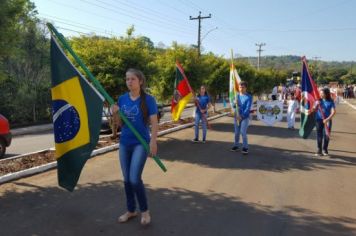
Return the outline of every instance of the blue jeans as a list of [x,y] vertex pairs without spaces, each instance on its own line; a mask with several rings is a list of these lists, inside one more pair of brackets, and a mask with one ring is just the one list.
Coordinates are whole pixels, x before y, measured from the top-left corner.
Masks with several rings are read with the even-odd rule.
[[[323,150],[327,152],[328,152],[329,137],[328,136],[326,133],[325,128],[325,124],[324,126],[323,120],[316,120],[317,141],[317,143],[318,152],[320,152]],[[328,123],[329,132],[331,131],[332,123],[331,119]],[[323,142],[324,139],[324,144]]]
[[203,139],[204,141],[206,140],[207,128],[207,123],[206,118],[207,120],[207,115],[205,112],[205,120],[200,112],[196,112],[195,115],[195,139],[199,139],[199,123],[201,119],[203,135]]
[[120,162],[123,176],[124,180],[124,184],[126,197],[127,209],[130,212],[134,212],[136,209],[136,204],[135,197],[136,195],[139,206],[141,212],[144,212],[148,210],[146,194],[143,182],[141,177],[147,157],[147,153],[143,146],[140,144],[129,146],[127,146],[120,144],[119,151]]
[[248,144],[247,131],[249,124],[249,118],[246,118],[238,122],[235,115],[234,121],[235,137],[235,141],[234,145],[238,147],[239,147],[240,134],[241,134],[243,143],[242,146],[244,149],[248,149]]

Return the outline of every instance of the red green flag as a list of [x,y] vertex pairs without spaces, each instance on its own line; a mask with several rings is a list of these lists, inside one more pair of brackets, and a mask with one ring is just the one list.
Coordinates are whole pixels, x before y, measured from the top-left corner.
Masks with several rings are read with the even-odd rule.
[[308,65],[305,57],[302,57],[302,82],[301,80],[302,89],[301,110],[301,126],[299,132],[300,136],[306,139],[310,134],[315,126],[315,112],[313,108],[315,106],[315,102],[320,99],[319,90],[318,92],[317,86],[312,78],[310,73],[308,69]]
[[175,121],[179,120],[180,117],[182,112],[187,104],[191,99],[193,95],[191,87],[182,67],[179,63],[180,62],[176,62],[176,76],[174,86],[174,92],[173,97],[171,103],[171,107],[172,119]]

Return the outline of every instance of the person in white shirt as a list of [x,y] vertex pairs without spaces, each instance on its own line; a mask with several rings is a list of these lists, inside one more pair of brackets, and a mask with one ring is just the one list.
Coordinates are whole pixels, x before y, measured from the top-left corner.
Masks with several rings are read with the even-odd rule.
[[295,120],[295,116],[296,112],[299,107],[299,103],[298,102],[295,98],[294,93],[291,93],[290,95],[290,99],[288,101],[287,119],[288,125],[288,129],[294,129]]
[[279,99],[280,101],[284,101],[286,98],[286,88],[282,83],[280,86],[280,90]]

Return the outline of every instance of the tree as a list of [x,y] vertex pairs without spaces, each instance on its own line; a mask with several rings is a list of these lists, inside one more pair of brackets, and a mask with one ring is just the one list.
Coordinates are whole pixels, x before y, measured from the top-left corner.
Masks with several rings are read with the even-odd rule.
[[218,57],[211,53],[206,55],[202,55],[201,59],[205,69],[204,74],[205,72],[203,83],[207,85],[209,93],[213,100],[213,104],[215,102],[215,98],[217,95],[227,93],[229,88],[229,64],[227,60],[221,57]]
[[0,108],[1,112],[7,116],[12,123],[18,123],[35,122],[39,119],[49,119],[48,107],[50,104],[49,87],[49,43],[45,32],[39,27],[34,4],[27,0],[9,0],[0,2],[0,20],[0,49],[2,53],[0,53],[0,86],[2,89],[0,95],[0,100],[9,102],[1,103]]
[[190,47],[186,46],[173,42],[171,47],[161,52],[157,52],[153,63],[156,71],[153,75],[152,79],[152,83],[150,83],[152,93],[161,101],[166,101],[170,99],[173,93],[173,90],[175,78],[175,64],[178,60],[183,67],[186,74],[193,89],[197,89],[201,85],[204,78],[202,73],[203,69],[196,50]]
[[124,78],[125,76],[125,72],[130,68],[136,68],[142,70],[148,79],[152,76],[153,70],[151,63],[153,60],[153,52],[150,44],[147,43],[148,39],[137,38],[133,37],[129,38],[107,38],[82,36],[80,37],[75,37],[70,40],[71,45],[73,49],[84,62],[93,74],[103,85],[106,90],[115,98],[127,90]]
[[356,84],[356,74],[352,74],[351,73],[341,76],[341,80],[343,83],[344,84]]

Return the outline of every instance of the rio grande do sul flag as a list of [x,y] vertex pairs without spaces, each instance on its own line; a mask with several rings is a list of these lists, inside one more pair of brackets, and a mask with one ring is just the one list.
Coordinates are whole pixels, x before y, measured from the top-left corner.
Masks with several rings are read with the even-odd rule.
[[173,97],[171,102],[171,106],[172,120],[177,121],[179,120],[182,112],[187,104],[191,99],[193,95],[191,87],[182,67],[179,63],[180,62],[176,62],[176,74],[174,86],[174,92]]
[[320,98],[319,92],[317,86],[311,76],[309,72],[307,61],[305,57],[302,57],[302,79],[301,83],[302,89],[300,109],[301,115],[301,126],[299,132],[300,136],[305,139],[309,136],[315,126],[315,111],[313,111],[313,107],[315,106],[315,102],[319,100]]
[[92,151],[96,145],[99,137],[102,116],[103,102],[104,98],[96,90],[76,69],[66,56],[53,35],[51,41],[51,68],[52,86],[51,90],[53,114],[53,120],[55,143],[55,152],[57,161],[58,177],[58,182],[60,186],[72,192],[76,185],[83,167],[86,162],[90,157]]

